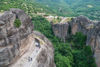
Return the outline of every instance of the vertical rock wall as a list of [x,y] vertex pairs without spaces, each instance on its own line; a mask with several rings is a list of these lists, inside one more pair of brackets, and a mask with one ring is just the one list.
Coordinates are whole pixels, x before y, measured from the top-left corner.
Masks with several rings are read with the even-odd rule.
[[77,32],[82,32],[85,36],[86,34],[87,38],[86,45],[90,45],[92,50],[94,54],[94,56],[96,60],[97,66],[100,67],[99,62],[100,64],[100,22],[95,22],[90,20],[86,17],[82,16],[78,16],[80,17],[75,18],[74,17],[70,23],[72,34],[75,34]]
[[65,42],[68,32],[68,30],[69,24],[67,23],[61,23],[57,24],[52,24],[52,29],[55,35],[56,36],[60,38],[62,39],[60,40]]
[[60,24],[62,23],[52,25],[52,28],[55,35],[56,36],[60,38],[62,38],[60,39],[65,41],[67,37],[68,39],[69,35],[67,34],[70,29],[71,31],[71,33],[69,34],[75,35],[77,31],[78,32],[82,32],[83,34],[87,36],[87,38],[86,45],[90,45],[96,59],[97,66],[100,67],[100,63],[99,65],[100,61],[100,22],[95,22],[91,20],[90,21],[87,17],[83,16],[78,16],[80,17],[73,18],[68,24],[67,22],[63,24]]

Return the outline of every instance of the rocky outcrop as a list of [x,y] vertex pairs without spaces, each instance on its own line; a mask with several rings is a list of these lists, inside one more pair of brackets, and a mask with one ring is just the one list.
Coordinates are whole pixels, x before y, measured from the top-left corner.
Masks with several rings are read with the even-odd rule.
[[[100,61],[100,22],[95,22],[91,20],[90,21],[87,17],[83,16],[78,16],[80,17],[72,18],[72,19],[66,26],[66,22],[64,26],[64,24],[61,25],[60,23],[58,24],[56,24],[52,26],[54,28],[52,28],[54,32],[54,34],[58,37],[62,39],[64,38],[64,39],[68,38],[69,34],[68,33],[67,35],[68,31],[72,31],[69,33],[73,35],[77,33],[75,32],[82,32],[85,36],[86,34],[87,38],[86,45],[90,45],[94,54],[94,55],[96,59],[97,66],[100,67],[100,63],[99,65]],[[58,31],[60,32],[55,32]]]
[[[26,44],[28,46],[24,47],[20,47],[23,49],[20,49],[21,53],[23,53],[24,51],[24,53],[20,59],[16,62],[15,62],[8,67],[56,67],[54,63],[54,50],[51,42],[42,34],[39,32],[35,31],[31,34],[30,34],[22,44]],[[27,43],[28,44],[25,43],[26,41]]]
[[82,32],[83,33],[87,36],[87,40],[86,45],[90,45],[92,49],[92,50],[94,53],[94,55],[96,59],[97,66],[100,67],[99,62],[100,64],[100,22],[95,22],[91,21],[87,18],[83,16],[79,16],[79,17],[73,19],[70,25],[71,25],[71,30],[73,35],[74,34],[77,32]]
[[64,41],[64,43],[67,37],[69,24],[67,23],[63,23],[53,24],[52,22],[52,29],[54,33],[54,35],[62,39],[60,40],[63,41]]
[[[34,28],[30,18],[26,15],[24,11],[20,9],[18,9],[12,8],[14,9],[10,9],[10,11],[6,11],[1,17],[0,15],[0,67],[6,67],[4,66],[11,67],[26,67],[24,66],[20,66],[17,62],[18,60],[21,64],[20,60],[25,56],[28,57],[28,55],[31,55],[31,54],[28,54],[28,51],[31,52],[28,50],[31,50],[32,54],[35,54],[34,55],[34,56],[32,55],[32,57],[33,58],[29,60],[35,59],[31,62],[35,62],[33,63],[25,63],[30,65],[30,67],[34,66],[32,67],[52,67],[56,66],[54,64],[54,50],[52,45],[50,41],[43,35],[38,32],[34,32],[33,34],[33,28]],[[21,23],[22,24],[18,27],[17,28],[14,24],[16,20],[17,18]],[[38,49],[40,50],[38,51],[40,52],[36,53],[37,50],[35,51],[34,49]],[[41,41],[42,39],[43,44],[41,45]],[[26,58],[22,59],[25,60],[25,59]],[[23,63],[24,65],[26,64],[24,63]],[[37,43],[38,42],[40,42],[40,43]],[[36,42],[35,44],[35,40]],[[30,47],[31,47],[30,49],[29,48]],[[34,48],[33,50],[32,48],[33,48]]]
[[[10,64],[11,61],[18,56],[20,52],[19,51],[21,41],[20,43],[20,41],[26,37],[27,37],[27,35],[31,34],[33,29],[33,26],[30,19],[24,12],[25,11],[23,11],[19,9],[11,9],[10,11],[6,11],[0,18],[0,65],[6,65]],[[17,19],[18,19],[22,22],[20,27],[18,28],[17,29],[14,25],[14,21]]]
[[94,24],[95,25],[93,21],[89,20],[87,17],[83,16],[78,16],[80,17],[73,18],[71,22],[70,23],[71,29],[71,33],[74,34],[77,32],[83,32],[86,36],[90,30],[94,28]]
[[87,36],[87,40],[86,45],[90,45],[92,49],[92,50],[94,53],[94,55],[96,59],[97,66],[100,67],[99,62],[100,64],[100,22],[95,22],[90,20],[86,17],[82,16],[78,16],[80,17],[75,18],[74,17],[70,23],[71,29],[72,34],[75,34],[77,32],[81,32]]
[[[93,44],[94,41],[95,43],[94,37],[96,40],[96,35],[98,34],[99,30],[97,29],[99,26],[98,27],[99,23],[95,23],[87,18],[88,17],[80,16],[79,17],[73,18],[71,22],[70,23],[71,28],[71,32],[73,35],[77,32],[81,32],[85,35],[87,35],[87,40],[86,44],[89,45],[91,45],[94,51],[94,48],[92,44]],[[89,42],[92,41],[91,43]],[[97,33],[97,31],[98,31],[98,32]]]
[[[32,67],[56,67],[54,63],[54,50],[52,44],[45,36],[40,33],[36,31],[34,31],[34,34],[40,38],[39,42],[40,41],[41,48],[39,49],[41,50],[37,57],[35,62],[34,63]],[[37,65],[36,66],[36,64],[37,64]]]

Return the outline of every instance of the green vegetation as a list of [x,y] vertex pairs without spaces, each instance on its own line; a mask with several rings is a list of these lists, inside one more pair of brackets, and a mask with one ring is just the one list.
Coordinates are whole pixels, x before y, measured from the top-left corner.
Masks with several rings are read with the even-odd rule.
[[52,21],[54,24],[59,23],[60,23],[61,19],[62,18],[56,17],[58,18],[54,18]]
[[[71,42],[74,42],[72,43],[73,45],[72,45],[73,48],[75,48],[75,49],[83,49],[85,47],[85,43],[86,43],[86,36],[84,35],[81,32],[76,33],[75,35],[71,36]],[[73,43],[74,43],[74,44]]]
[[14,26],[18,28],[21,26],[21,21],[18,19],[16,19],[14,23]]
[[71,67],[71,65],[73,62],[73,58],[71,49],[70,45],[66,43],[66,44],[60,41],[60,39],[59,39],[53,35],[52,28],[51,29],[51,24],[45,19],[40,16],[38,17],[33,17],[32,20],[34,24],[36,30],[37,30],[44,34],[47,38],[51,40],[54,45],[55,51],[55,60],[57,67],[67,67],[65,66]]
[[98,0],[34,0],[37,2],[43,4],[48,5],[48,7],[53,9],[53,10],[57,15],[66,16],[72,16],[70,17],[75,16],[84,15],[88,17],[89,17],[89,18],[94,20],[95,19],[100,20],[100,6],[99,8],[100,4],[100,1]]
[[71,40],[73,40],[71,42],[72,46],[71,44],[72,50],[72,51],[74,62],[73,67],[96,67],[95,61],[93,57],[93,54],[91,50],[90,46],[86,46],[85,42],[86,44],[86,36],[79,32],[77,33],[74,35],[73,35]]
[[36,17],[33,17],[32,20],[34,24],[35,28],[35,30],[37,30],[44,34],[53,44],[55,49],[55,62],[57,67],[96,67],[95,61],[93,57],[93,54],[91,50],[90,46],[86,46],[85,44],[86,40],[86,36],[79,32],[74,35],[71,36],[68,42],[64,43],[60,41],[60,39],[54,36],[52,31],[51,24],[45,19],[40,16]]
[[73,17],[81,15],[84,15],[90,18],[91,19],[100,20],[100,6],[99,8],[100,4],[100,1],[98,0],[76,0],[78,1],[74,0],[15,0],[17,1],[13,0],[0,0],[0,12],[2,12],[6,10],[9,10],[11,8],[19,8],[25,10],[27,14],[28,13],[30,16],[34,16],[38,13],[44,13],[54,15],[62,16]]
[[36,16],[38,12],[39,13],[43,13],[50,14],[54,14],[56,13],[52,11],[52,9],[40,4],[35,2],[31,2],[26,0],[15,0],[17,1],[13,0],[0,0],[0,12],[6,11],[10,9],[11,8],[18,8],[22,9],[28,14],[31,16]]

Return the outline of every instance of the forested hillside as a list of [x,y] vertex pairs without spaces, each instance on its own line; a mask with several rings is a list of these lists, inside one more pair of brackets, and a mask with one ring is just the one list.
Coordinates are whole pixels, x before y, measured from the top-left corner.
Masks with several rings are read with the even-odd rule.
[[51,8],[53,8],[54,11],[59,15],[68,16],[72,16],[83,15],[87,16],[92,19],[98,19],[99,21],[100,17],[99,18],[100,14],[100,6],[99,8],[100,4],[100,0],[35,0],[36,2],[44,4]]
[[3,12],[10,9],[11,8],[18,8],[22,9],[28,14],[33,16],[34,13],[34,16],[38,14],[36,13],[41,13],[52,14],[56,15],[56,14],[52,9],[38,3],[32,1],[31,3],[31,1],[23,0],[15,0],[17,1],[13,0],[0,0],[0,12]]
[[[36,2],[43,4],[48,7],[51,8],[52,8],[52,9],[57,15],[64,16],[75,16],[76,15],[72,10],[68,4],[65,4],[67,3],[63,0],[34,0]],[[32,1],[34,1],[32,0],[30,0]]]
[[84,15],[88,17],[89,17],[89,18],[94,20],[95,19],[99,20],[100,19],[99,15],[100,17],[100,6],[99,8],[100,4],[100,1],[98,0],[76,0],[78,1],[74,0],[15,0],[17,1],[11,0],[0,0],[0,11],[3,12],[1,11],[6,10],[10,8],[16,8],[14,7],[18,8],[18,7],[22,9],[23,9],[29,13],[35,13],[40,12],[48,14],[63,16],[72,16],[70,17],[75,16]]
[[84,15],[92,19],[98,19],[99,21],[100,17],[99,19],[100,13],[100,6],[99,8],[100,4],[100,1],[98,0],[78,0],[76,1],[74,0],[74,3],[71,3],[70,5],[73,10],[73,12],[74,10],[76,14],[77,13],[79,15]]

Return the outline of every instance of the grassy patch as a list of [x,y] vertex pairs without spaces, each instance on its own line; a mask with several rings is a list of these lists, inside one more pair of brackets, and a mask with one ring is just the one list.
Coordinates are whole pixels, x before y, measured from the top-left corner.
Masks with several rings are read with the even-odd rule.
[[19,19],[16,19],[14,23],[14,26],[18,28],[21,26],[21,23]]

